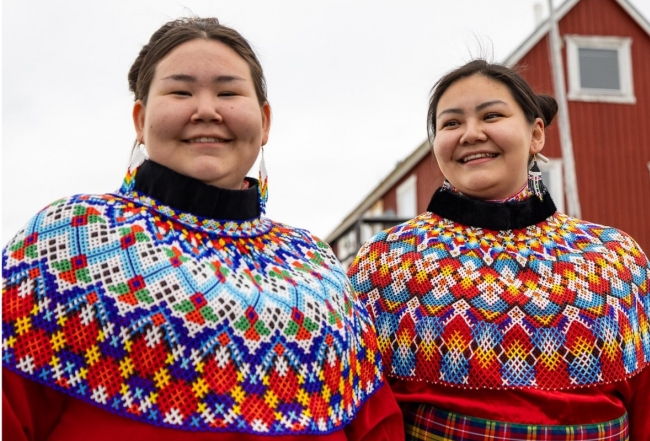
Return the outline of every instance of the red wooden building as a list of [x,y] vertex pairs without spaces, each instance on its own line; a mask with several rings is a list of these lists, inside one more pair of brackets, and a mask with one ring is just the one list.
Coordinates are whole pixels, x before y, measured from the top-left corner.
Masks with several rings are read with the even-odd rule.
[[[619,228],[634,237],[646,252],[650,253],[650,24],[627,0],[567,0],[556,12],[562,47],[562,53],[578,195],[582,219]],[[375,233],[424,211],[434,190],[441,185],[443,177],[431,152],[430,145],[426,141],[392,171],[327,238],[340,260],[347,267],[361,245]],[[504,63],[522,67],[522,74],[537,93],[554,94],[549,43],[550,21],[545,21]],[[551,161],[547,164],[540,164],[547,185],[559,210],[566,212],[563,163],[558,124],[549,127],[543,152]]]

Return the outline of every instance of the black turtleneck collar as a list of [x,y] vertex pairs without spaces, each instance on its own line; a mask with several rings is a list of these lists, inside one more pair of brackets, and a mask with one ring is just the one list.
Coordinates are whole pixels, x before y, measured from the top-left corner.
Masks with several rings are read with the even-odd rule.
[[549,194],[545,192],[543,202],[534,196],[522,201],[510,202],[490,202],[471,198],[439,188],[434,194],[428,206],[427,210],[445,218],[464,225],[494,230],[508,230],[524,228],[541,222],[556,212],[556,208]]
[[176,172],[148,159],[139,167],[135,180],[135,190],[173,208],[203,217],[222,220],[249,220],[261,216],[258,195],[258,181],[252,178],[246,178],[251,184],[249,188],[244,190],[230,190],[212,186]]

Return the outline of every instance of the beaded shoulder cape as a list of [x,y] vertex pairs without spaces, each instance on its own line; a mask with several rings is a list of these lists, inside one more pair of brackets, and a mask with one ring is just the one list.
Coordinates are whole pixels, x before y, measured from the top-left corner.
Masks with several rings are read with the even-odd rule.
[[[230,191],[204,185],[149,161],[127,176],[121,189],[113,194],[76,196],[55,202],[37,214],[3,251],[2,337],[3,341],[3,366],[21,375],[113,412],[154,425],[200,431],[222,431],[272,435],[325,434],[340,430],[351,421],[360,407],[381,385],[382,372],[374,328],[328,245],[306,232],[261,217],[256,185],[249,190]],[[224,221],[181,210],[143,192],[137,184],[141,171],[154,177],[144,188],[157,188],[160,198],[173,200],[201,207],[216,200],[217,212],[229,203],[239,219]],[[190,186],[183,191],[177,189],[179,178]],[[200,186],[210,187],[202,201]]]
[[650,312],[650,266],[646,256],[629,236],[616,229],[582,221],[557,212],[548,193],[541,202],[536,196],[501,203],[478,201],[442,188],[434,194],[427,212],[407,222],[380,233],[363,246],[348,272],[353,285],[371,313],[377,328],[379,346],[390,377],[470,388],[531,388],[553,390],[609,383],[634,375],[650,363],[650,333],[648,319]]

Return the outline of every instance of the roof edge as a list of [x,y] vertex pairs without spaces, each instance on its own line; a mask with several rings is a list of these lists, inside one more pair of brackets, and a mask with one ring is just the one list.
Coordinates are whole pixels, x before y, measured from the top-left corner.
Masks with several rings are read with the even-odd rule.
[[[550,30],[550,19],[548,18],[539,25],[527,39],[504,60],[504,64],[508,66],[513,66],[519,62]],[[558,22],[581,0],[567,0],[561,5],[559,7],[556,12],[556,19]]]
[[364,198],[362,203],[355,208],[324,240],[329,243],[336,239],[355,223],[357,219],[388,191],[397,182],[422,159],[430,152],[430,144],[426,139],[416,150],[398,164],[389,175]]
[[650,37],[650,22],[630,3],[626,0],[615,0],[635,21]]

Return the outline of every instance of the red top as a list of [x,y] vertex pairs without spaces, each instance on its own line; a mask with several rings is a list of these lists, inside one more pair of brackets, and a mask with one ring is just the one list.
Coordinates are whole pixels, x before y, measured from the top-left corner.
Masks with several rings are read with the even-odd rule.
[[629,379],[610,384],[565,390],[546,391],[533,389],[508,390],[466,389],[415,381],[391,380],[393,390],[398,402],[427,403],[450,412],[486,419],[536,425],[572,425],[595,424],[616,419],[628,412],[631,441],[650,441],[650,397],[646,394],[650,387],[650,369],[645,369],[637,375]]
[[[64,441],[87,440],[91,434],[94,441],[136,439],[140,441],[189,440],[196,441],[212,439],[223,441],[254,441],[269,440],[268,436],[237,433],[195,432],[158,427],[113,414],[87,403],[22,377],[3,368],[3,411],[2,434],[4,439],[13,441],[34,440]],[[280,441],[343,441],[347,440],[364,441],[404,441],[404,432],[401,412],[387,384],[385,384],[363,405],[353,422],[343,430],[327,435],[279,436],[272,439]]]
[[594,424],[615,420],[628,413],[631,441],[650,441],[650,262],[634,240],[621,231],[559,214],[548,196],[541,200],[531,197],[511,204],[491,203],[464,197],[443,188],[436,192],[426,213],[378,234],[362,248],[347,274],[375,321],[379,346],[393,392],[400,403],[426,403],[441,410],[472,417],[515,424],[563,426]]

